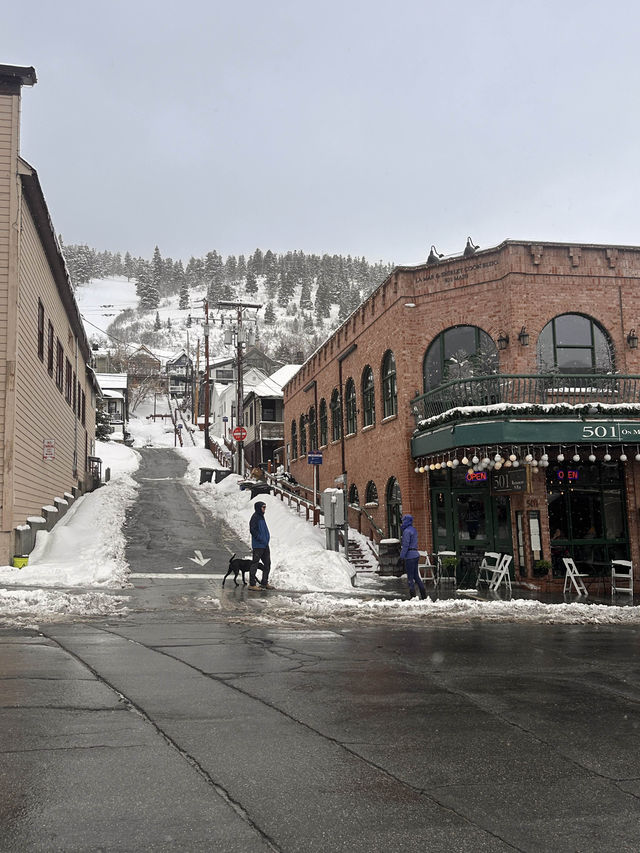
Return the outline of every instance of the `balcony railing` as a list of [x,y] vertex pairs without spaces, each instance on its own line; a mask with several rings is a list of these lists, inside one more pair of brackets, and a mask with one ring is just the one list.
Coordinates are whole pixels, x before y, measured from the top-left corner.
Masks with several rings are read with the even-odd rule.
[[640,405],[640,376],[615,374],[534,374],[530,375],[496,374],[449,381],[426,393],[415,397],[410,403],[418,426],[421,421],[431,419],[457,408],[497,406],[501,404],[516,405],[589,405],[606,404],[610,405],[631,404]]

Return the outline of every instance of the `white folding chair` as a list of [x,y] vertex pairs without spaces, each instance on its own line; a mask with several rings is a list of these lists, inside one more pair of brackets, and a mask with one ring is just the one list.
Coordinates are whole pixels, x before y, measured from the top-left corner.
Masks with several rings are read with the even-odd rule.
[[[454,564],[452,568],[445,569],[444,562],[448,557],[457,560],[457,555],[455,551],[442,550],[437,553],[437,577],[436,586],[445,583],[451,583],[455,586],[457,585],[456,572],[456,564]],[[452,571],[452,575],[448,573]]]
[[419,551],[420,557],[418,567],[419,575],[423,580],[433,582],[436,586],[436,577],[433,564],[431,562],[429,554],[427,551]]
[[489,590],[495,592],[503,582],[511,594],[512,588],[510,574],[510,565],[513,559],[512,555],[507,554],[503,554],[497,566],[493,572],[493,578],[489,586]]
[[501,562],[501,554],[497,552],[485,552],[478,570],[478,574],[476,582],[476,589],[479,588],[480,583],[486,583],[490,586],[494,579],[494,574]]
[[581,595],[587,596],[588,592],[582,579],[589,576],[586,574],[580,574],[573,559],[569,557],[562,557],[565,566],[566,572],[563,593],[566,594],[568,587],[574,586],[578,594]]
[[617,593],[623,593],[630,594],[633,599],[633,566],[631,561],[623,560],[611,560],[611,593],[612,597]]

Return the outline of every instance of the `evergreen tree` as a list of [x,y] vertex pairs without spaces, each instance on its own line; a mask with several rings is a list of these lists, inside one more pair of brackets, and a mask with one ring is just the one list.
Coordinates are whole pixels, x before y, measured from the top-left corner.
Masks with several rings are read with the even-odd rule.
[[182,311],[189,307],[189,290],[187,281],[187,277],[183,268],[182,262],[179,259],[174,266],[174,278],[179,294],[179,307]]
[[315,331],[315,327],[312,315],[309,314],[304,316],[303,328],[305,332],[311,332]]
[[151,281],[158,294],[163,293],[164,271],[164,267],[162,258],[158,246],[155,246],[153,257],[151,264]]
[[302,284],[301,288],[300,301],[299,299],[300,308],[304,310],[309,310],[313,308],[313,303],[311,297],[311,290],[309,282],[305,279]]
[[157,310],[154,325],[154,331],[159,331],[161,328],[161,322],[159,314]]
[[246,293],[254,295],[258,290],[257,278],[255,273],[253,269],[249,269],[247,273],[245,284]]
[[236,273],[238,281],[242,281],[246,279],[247,271],[247,267],[244,255],[239,255],[237,263],[237,268]]
[[268,325],[272,325],[275,323],[276,317],[272,302],[268,302],[265,309],[264,322]]
[[170,317],[168,317],[167,320],[167,329],[170,330],[171,330],[172,326]]
[[124,266],[123,271],[128,281],[134,276],[134,267],[132,258],[129,252],[127,251],[124,258]]
[[106,442],[110,441],[111,429],[110,418],[105,408],[105,404],[103,399],[100,399],[96,407],[95,420],[95,436],[97,440]]

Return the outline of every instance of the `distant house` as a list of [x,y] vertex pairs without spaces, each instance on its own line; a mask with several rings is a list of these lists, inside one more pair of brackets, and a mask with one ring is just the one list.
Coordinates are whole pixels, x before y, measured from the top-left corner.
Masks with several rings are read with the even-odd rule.
[[112,427],[112,439],[117,440],[124,440],[129,414],[128,383],[128,377],[126,373],[99,373],[95,374],[102,392],[102,396]]
[[2,498],[0,513],[0,564],[7,564],[15,554],[28,552],[33,546],[33,537],[28,546],[25,532],[32,529],[27,520],[35,521],[47,510],[47,524],[62,513],[78,493],[93,487],[95,481],[91,471],[95,449],[95,407],[99,388],[91,367],[91,352],[64,261],[36,170],[19,156],[19,123],[22,86],[37,83],[34,68],[0,65],[0,284],[1,324],[0,345],[0,474]]
[[139,384],[141,380],[157,378],[161,380],[162,372],[162,360],[144,345],[140,345],[128,358],[128,367],[127,372],[133,382]]
[[[210,410],[211,422],[216,425],[218,433],[221,434],[221,417],[227,417],[229,426],[236,422],[237,384],[237,367],[235,355],[210,358],[209,366],[210,386]],[[244,392],[274,372],[281,364],[254,346],[250,346],[243,352],[243,388]],[[204,415],[206,394],[205,385],[205,378],[203,374],[200,378],[199,401],[199,415]],[[233,390],[224,391],[226,386],[233,386]]]
[[[223,435],[234,427],[237,423],[237,387],[235,383],[226,385],[215,383],[213,387],[213,398],[210,412],[212,428],[217,435]],[[268,378],[264,372],[254,367],[250,367],[243,372],[243,392],[245,395]]]
[[167,360],[166,365],[166,371],[168,388],[168,392],[171,397],[186,397],[190,396],[193,377],[193,361],[183,349],[178,355]]
[[247,431],[247,436],[244,442],[245,462],[251,467],[262,465],[274,460],[275,452],[284,445],[284,408],[282,387],[298,372],[300,365],[285,365],[251,389],[244,395],[243,414],[243,424]]

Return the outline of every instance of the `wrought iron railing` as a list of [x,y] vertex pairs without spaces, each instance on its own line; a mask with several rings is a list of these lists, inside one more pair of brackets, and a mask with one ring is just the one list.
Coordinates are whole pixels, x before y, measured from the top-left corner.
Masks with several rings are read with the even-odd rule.
[[595,405],[599,403],[612,405],[628,403],[640,405],[640,375],[605,374],[534,374],[528,375],[496,374],[449,381],[426,393],[415,397],[410,403],[418,426],[421,421],[431,419],[457,408],[468,407],[484,407],[502,404],[554,405],[563,403],[573,405],[586,404]]

